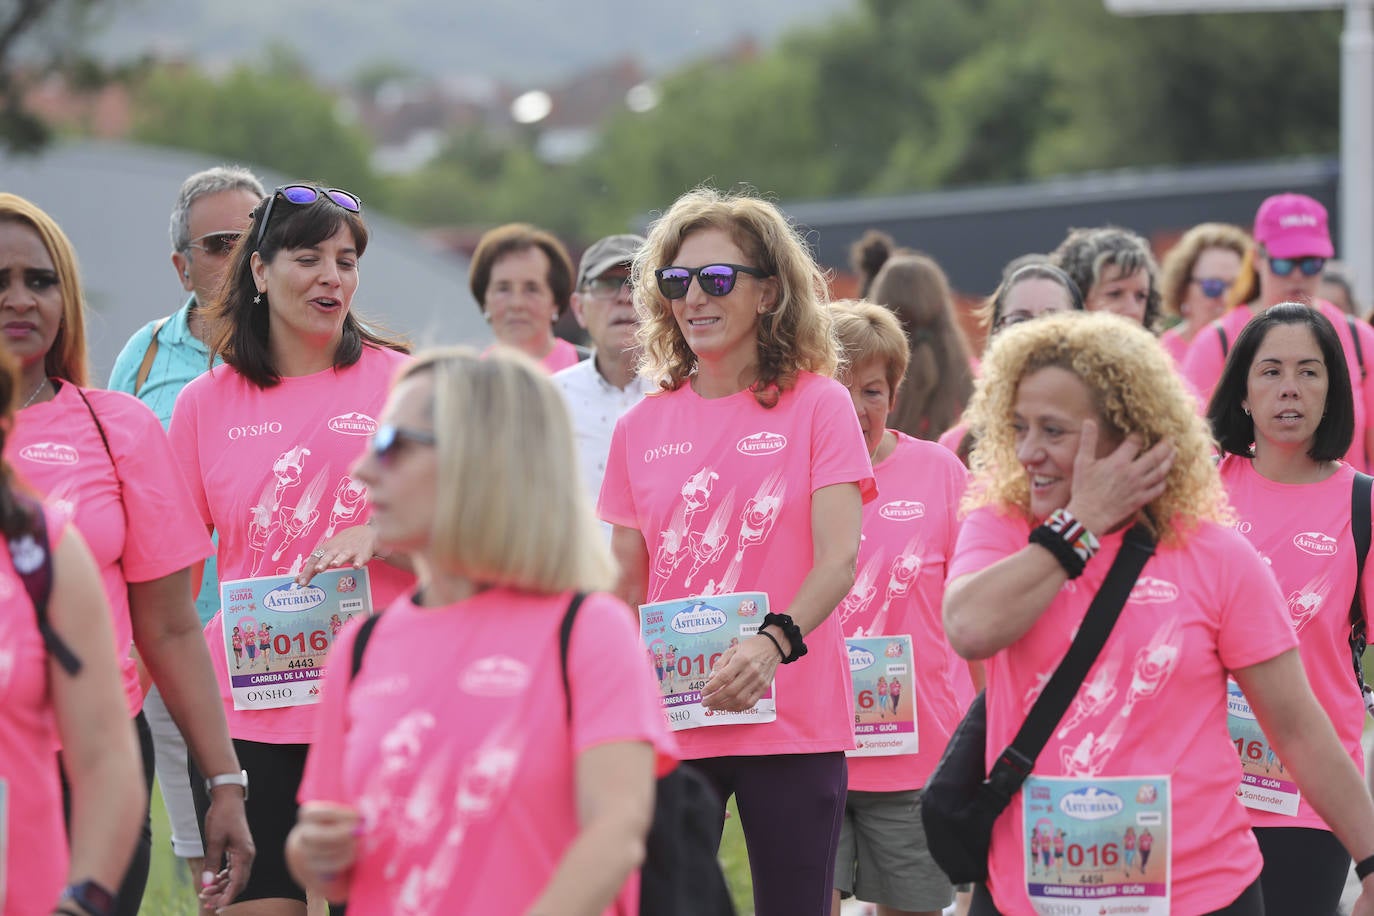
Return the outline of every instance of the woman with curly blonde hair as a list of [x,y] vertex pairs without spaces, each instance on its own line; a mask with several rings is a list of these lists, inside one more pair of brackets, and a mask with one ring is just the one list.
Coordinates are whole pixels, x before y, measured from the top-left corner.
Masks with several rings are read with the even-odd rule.
[[[1151,528],[1158,543],[1074,700],[1032,766],[1031,774],[993,827],[988,881],[975,892],[972,914],[1032,914],[1084,883],[1097,884],[1094,904],[1130,903],[1185,913],[1251,916],[1265,912],[1258,878],[1263,862],[1237,789],[1242,770],[1227,725],[1227,676],[1234,678],[1306,796],[1358,860],[1374,852],[1374,805],[1306,681],[1281,592],[1264,561],[1231,525],[1205,426],[1157,342],[1137,324],[1112,315],[1053,315],[1008,330],[993,342],[970,410],[983,434],[973,454],[974,479],[943,602],[945,627],[953,648],[967,659],[986,659],[986,765],[991,766],[1018,731],[1034,699],[1065,654],[1134,521]],[[1090,844],[1083,822],[1063,813],[1092,807],[1092,830],[1121,831],[1127,823],[1150,823],[1154,840],[1148,865],[1126,885],[1103,849],[1091,857],[1069,851],[1062,874],[1029,881],[1027,837],[1033,825],[1066,830],[1069,844]]]
[[1161,335],[1161,342],[1180,367],[1193,340],[1201,328],[1222,316],[1228,306],[1229,294],[1241,273],[1242,263],[1250,246],[1249,235],[1239,227],[1223,223],[1203,223],[1190,228],[1165,256],[1161,268],[1162,309],[1165,315],[1180,317],[1180,321]]
[[798,233],[776,206],[754,197],[699,188],[683,196],[653,225],[634,265],[645,373],[662,387],[622,416],[614,432],[598,508],[601,518],[613,525],[612,546],[622,572],[618,592],[632,605],[661,601],[722,616],[738,611],[738,644],[697,652],[681,649],[676,672],[689,686],[667,698],[683,752],[713,783],[722,800],[717,810],[723,826],[724,800],[735,794],[750,853],[756,909],[763,916],[828,915],[846,782],[845,751],[853,747],[853,703],[842,631],[833,611],[853,585],[863,500],[874,492],[872,463],[849,393],[833,377],[839,358],[820,272]]

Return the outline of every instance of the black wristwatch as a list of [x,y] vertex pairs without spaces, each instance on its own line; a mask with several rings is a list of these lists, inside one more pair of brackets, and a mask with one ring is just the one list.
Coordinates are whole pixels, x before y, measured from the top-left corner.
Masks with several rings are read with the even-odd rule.
[[114,894],[93,880],[88,880],[80,883],[67,886],[62,893],[61,902],[71,902],[89,916],[112,916],[115,912],[116,899]]

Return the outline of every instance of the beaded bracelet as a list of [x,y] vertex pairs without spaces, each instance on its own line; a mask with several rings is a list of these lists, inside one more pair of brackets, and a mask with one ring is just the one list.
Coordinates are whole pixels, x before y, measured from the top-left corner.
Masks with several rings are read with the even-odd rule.
[[1043,525],[1059,535],[1078,555],[1084,563],[1091,559],[1101,547],[1097,537],[1087,529],[1065,508],[1058,508],[1044,521]]

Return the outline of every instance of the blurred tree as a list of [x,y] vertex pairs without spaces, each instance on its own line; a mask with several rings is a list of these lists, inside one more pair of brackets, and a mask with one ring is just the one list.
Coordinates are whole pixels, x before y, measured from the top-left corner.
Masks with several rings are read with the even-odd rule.
[[381,205],[381,184],[371,168],[371,142],[362,129],[348,120],[337,97],[313,83],[297,58],[282,48],[270,49],[265,67],[257,69],[241,64],[220,80],[189,66],[163,70],[151,75],[137,91],[134,138],[142,142],[199,150],[231,160],[244,161],[275,169],[295,178],[320,180],[351,190],[373,206]]

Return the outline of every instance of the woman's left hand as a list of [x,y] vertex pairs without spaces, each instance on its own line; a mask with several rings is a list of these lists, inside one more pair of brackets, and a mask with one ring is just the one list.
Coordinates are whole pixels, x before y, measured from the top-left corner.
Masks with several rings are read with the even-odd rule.
[[359,525],[341,530],[332,537],[318,545],[306,559],[295,580],[298,585],[307,585],[315,575],[328,569],[349,566],[360,568],[368,563],[375,555],[377,544],[376,530],[368,525]]
[[771,683],[780,660],[777,648],[764,636],[755,635],[726,650],[713,666],[711,675],[702,691],[702,705],[709,709],[727,711],[742,711],[751,708],[759,699]]

